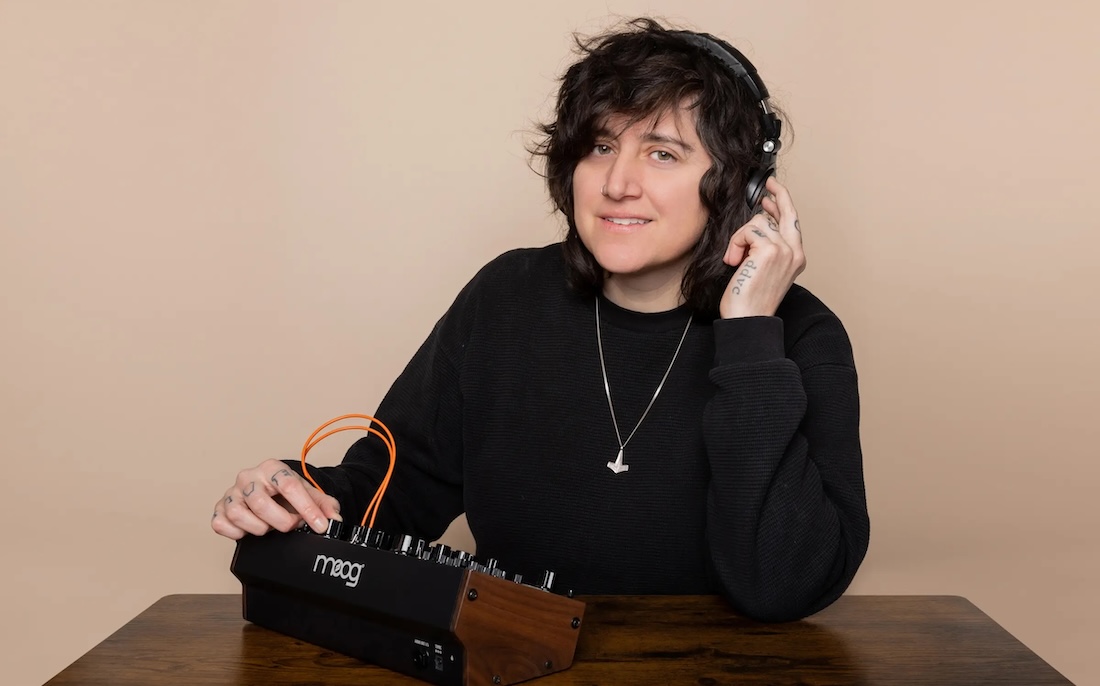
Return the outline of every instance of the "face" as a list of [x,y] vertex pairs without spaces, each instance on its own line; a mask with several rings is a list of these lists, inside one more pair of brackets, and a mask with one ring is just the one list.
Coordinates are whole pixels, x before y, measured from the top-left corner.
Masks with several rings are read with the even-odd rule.
[[664,288],[674,282],[677,289],[693,248],[700,238],[708,216],[699,196],[699,181],[712,163],[697,134],[693,111],[681,108],[625,126],[627,118],[612,115],[597,134],[595,147],[577,165],[573,175],[574,218],[581,240],[609,275],[609,281],[647,289]]

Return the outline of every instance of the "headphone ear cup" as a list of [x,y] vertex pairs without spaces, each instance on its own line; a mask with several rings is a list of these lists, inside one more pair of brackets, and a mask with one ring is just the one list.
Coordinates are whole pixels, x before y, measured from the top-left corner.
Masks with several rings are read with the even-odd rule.
[[745,191],[745,199],[749,209],[755,211],[766,193],[766,189],[765,185],[768,178],[775,175],[775,167],[768,167],[763,169],[755,169],[750,172]]

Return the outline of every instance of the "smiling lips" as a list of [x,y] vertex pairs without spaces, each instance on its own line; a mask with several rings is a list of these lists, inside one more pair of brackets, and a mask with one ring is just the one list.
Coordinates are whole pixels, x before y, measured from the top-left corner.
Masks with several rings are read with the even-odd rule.
[[649,223],[651,220],[635,217],[602,217],[605,228],[613,231],[622,232],[628,232],[635,228]]

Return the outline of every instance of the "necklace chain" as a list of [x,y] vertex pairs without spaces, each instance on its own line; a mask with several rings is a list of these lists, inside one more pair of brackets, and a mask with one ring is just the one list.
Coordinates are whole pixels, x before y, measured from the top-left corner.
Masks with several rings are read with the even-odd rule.
[[607,375],[602,342],[599,295],[597,296],[595,309],[597,341],[604,387],[619,447],[619,451],[616,461],[608,463],[608,467],[615,473],[628,470],[630,466],[623,464],[623,455],[625,448],[642,424],[655,402],[666,381],[677,358],[691,324],[692,317],[689,317],[673,356],[652,397],[642,414],[638,422],[625,441],[623,441],[617,421],[612,399]]

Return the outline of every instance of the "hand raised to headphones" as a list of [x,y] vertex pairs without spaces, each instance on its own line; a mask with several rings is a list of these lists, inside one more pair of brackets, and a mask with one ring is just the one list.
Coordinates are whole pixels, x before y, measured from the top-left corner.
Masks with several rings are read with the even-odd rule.
[[772,177],[767,180],[766,188],[770,195],[761,201],[762,211],[755,215],[732,236],[722,261],[737,268],[725,290],[719,306],[720,316],[726,318],[757,316],[773,316],[797,276],[806,268],[806,258],[803,248],[801,231],[793,201],[787,188]]

